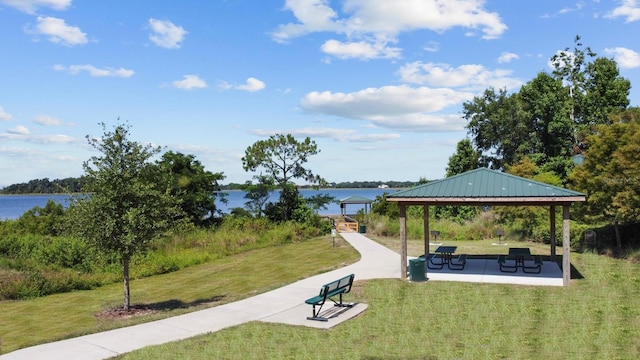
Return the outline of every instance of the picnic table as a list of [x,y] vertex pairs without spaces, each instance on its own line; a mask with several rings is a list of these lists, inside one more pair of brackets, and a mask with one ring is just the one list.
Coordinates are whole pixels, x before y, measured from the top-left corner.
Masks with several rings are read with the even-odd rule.
[[[524,273],[540,273],[543,263],[542,258],[538,255],[531,255],[530,248],[517,247],[519,248],[509,248],[509,256],[501,255],[498,258],[499,267],[501,272],[516,272],[520,267]],[[530,260],[534,262],[534,266],[527,266],[525,262]],[[513,261],[513,265],[506,264],[508,259]]]
[[[467,254],[462,254],[457,257],[455,263],[453,260],[453,254],[457,251],[457,246],[440,246],[434,250],[434,254],[430,254],[428,257],[427,267],[431,269],[443,269],[445,265],[452,270],[460,270],[464,268],[466,262]],[[434,261],[436,259],[440,259],[438,260]]]

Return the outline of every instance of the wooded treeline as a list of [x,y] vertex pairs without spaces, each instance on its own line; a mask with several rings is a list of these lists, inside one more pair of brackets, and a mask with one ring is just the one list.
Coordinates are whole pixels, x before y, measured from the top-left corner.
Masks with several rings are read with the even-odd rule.
[[[86,184],[86,179],[83,177],[75,178],[71,178],[49,180],[49,178],[37,179],[31,180],[26,183],[13,184],[1,189],[0,194],[10,195],[25,194],[45,194],[68,193],[82,193]],[[376,188],[382,185],[386,185],[392,189],[413,187],[419,184],[419,182],[403,181],[354,181],[350,182],[329,183],[331,188],[351,188],[355,189]],[[221,190],[245,190],[246,184],[231,183],[226,185],[220,185]]]
[[13,184],[0,189],[0,194],[6,194],[10,195],[17,194],[43,194],[66,193],[78,193],[82,192],[86,184],[86,179],[83,177],[76,178],[71,177],[63,179],[58,179],[50,180],[49,178],[35,179],[25,183]]

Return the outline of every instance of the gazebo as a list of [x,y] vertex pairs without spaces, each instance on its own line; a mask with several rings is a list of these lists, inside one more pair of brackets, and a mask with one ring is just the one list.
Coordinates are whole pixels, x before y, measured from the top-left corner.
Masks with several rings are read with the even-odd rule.
[[346,205],[351,204],[355,204],[364,205],[364,210],[365,214],[368,213],[368,207],[369,209],[371,205],[373,201],[373,200],[360,196],[350,196],[348,197],[340,200],[340,204],[341,214],[343,215],[347,215],[346,209]]
[[570,285],[570,207],[573,202],[586,202],[586,196],[582,193],[485,168],[479,168],[474,170],[391,194],[387,197],[387,201],[397,202],[400,210],[401,266],[401,279],[407,265],[406,210],[407,206],[424,206],[424,228],[425,254],[429,254],[429,206],[451,205],[456,206],[548,206],[550,210],[551,258],[556,259],[556,244],[555,233],[556,227],[555,214],[556,206],[562,206],[563,212],[562,236],[563,252],[562,260],[563,286]]

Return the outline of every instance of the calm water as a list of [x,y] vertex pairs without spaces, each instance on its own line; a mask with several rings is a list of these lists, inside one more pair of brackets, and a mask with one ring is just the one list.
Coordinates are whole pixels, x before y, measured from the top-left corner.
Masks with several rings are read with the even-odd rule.
[[[36,206],[44,207],[49,199],[51,199],[66,206],[69,202],[69,195],[61,195],[52,194],[48,195],[0,195],[0,220],[15,219],[19,217],[27,211]],[[381,195],[385,192],[390,193],[398,191],[394,189],[327,189],[317,190],[304,189],[300,191],[303,197],[307,198],[316,195],[323,194],[327,194],[334,197],[338,200],[346,198],[350,196],[361,196],[375,201],[376,196]],[[217,207],[227,214],[232,208],[239,207],[243,207],[247,199],[244,198],[245,193],[242,191],[226,191],[228,203],[224,204],[217,202]],[[321,215],[336,214],[341,213],[339,204],[329,204],[328,209],[319,211]],[[353,204],[349,204],[346,209],[349,214],[354,214],[360,209],[364,208],[364,205]],[[274,193],[269,201],[277,201],[278,197],[278,193]]]

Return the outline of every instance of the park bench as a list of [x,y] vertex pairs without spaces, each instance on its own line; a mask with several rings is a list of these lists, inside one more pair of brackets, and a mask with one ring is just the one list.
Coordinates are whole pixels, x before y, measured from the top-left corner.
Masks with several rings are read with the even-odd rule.
[[[351,274],[322,286],[318,295],[306,300],[305,303],[313,306],[313,316],[306,318],[310,320],[328,321],[327,317],[320,316],[320,312],[327,299],[331,300],[334,304],[334,306],[349,308],[355,305],[351,303],[343,303],[343,294],[350,292],[354,278],[354,274]],[[337,296],[339,297],[339,302],[332,298]],[[332,317],[338,316],[337,315],[331,316]]]

